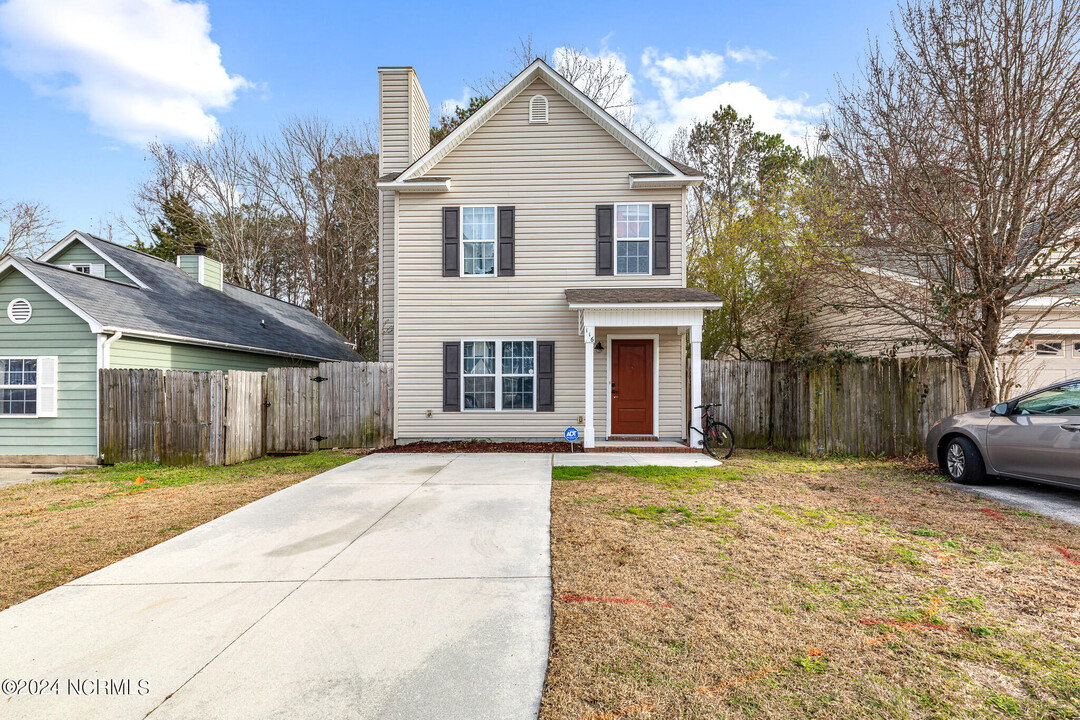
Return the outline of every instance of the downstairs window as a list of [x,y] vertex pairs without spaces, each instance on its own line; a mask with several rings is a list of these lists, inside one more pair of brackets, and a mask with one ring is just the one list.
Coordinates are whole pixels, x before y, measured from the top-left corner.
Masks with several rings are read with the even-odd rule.
[[467,410],[535,410],[535,355],[536,343],[532,340],[473,340],[462,342],[462,409]]

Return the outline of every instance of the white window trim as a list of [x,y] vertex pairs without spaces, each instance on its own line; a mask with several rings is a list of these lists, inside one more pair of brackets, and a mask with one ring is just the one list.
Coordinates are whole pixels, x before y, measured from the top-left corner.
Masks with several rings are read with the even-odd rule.
[[[521,413],[536,412],[537,394],[537,342],[536,338],[510,337],[500,338],[484,337],[461,338],[460,345],[460,360],[461,376],[459,406],[462,412],[477,413]],[[533,388],[533,403],[532,408],[520,408],[502,409],[502,346],[504,342],[530,342],[533,346],[533,371],[531,375],[534,381]],[[495,407],[490,409],[482,408],[466,408],[464,399],[465,395],[465,380],[468,376],[465,371],[464,347],[466,342],[493,342],[495,346]],[[527,375],[511,374],[507,377],[530,377]],[[485,374],[478,377],[491,377],[491,375]]]
[[[614,274],[624,276],[651,276],[653,272],[653,238],[654,230],[653,203],[637,201],[615,202],[612,219],[613,255]],[[630,273],[618,271],[618,258],[619,242],[617,226],[618,207],[629,205],[648,205],[648,212],[650,235],[647,240],[648,254],[648,271],[643,273],[639,272]],[[633,240],[624,240],[624,242],[640,242],[641,240],[635,239]]]
[[[71,270],[85,274],[90,275],[92,274],[92,263],[84,263],[72,263],[68,266]],[[85,268],[85,271],[81,269],[79,268]]]
[[[459,277],[476,278],[493,278],[498,277],[498,254],[499,228],[498,205],[465,205],[459,206]],[[487,274],[465,273],[464,252],[465,245],[464,230],[464,210],[468,209],[493,209],[495,216],[495,228],[494,239],[490,241],[493,246],[493,274]],[[488,241],[470,241],[471,243],[490,242]]]
[[0,413],[0,418],[9,419],[30,419],[46,417],[48,418],[55,417],[55,415],[42,415],[40,411],[41,406],[40,395],[40,391],[42,387],[40,369],[42,365],[42,356],[0,356],[0,360],[33,360],[36,362],[35,377],[35,383],[33,386],[27,385],[8,385],[0,384],[0,390],[9,389],[35,389],[35,413],[31,414],[9,413]]
[[[653,437],[659,437],[660,408],[659,404],[660,392],[660,357],[659,353],[660,341],[660,334],[608,334],[605,339],[607,368],[605,388],[606,404],[606,421],[605,438],[612,436],[611,427],[611,400],[612,364],[613,350],[611,340],[622,340],[649,339],[653,341]],[[594,387],[591,392],[596,392]]]
[[[1033,352],[1035,357],[1061,358],[1066,357],[1065,353],[1066,341],[1059,339],[1044,339],[1034,341],[1032,346]],[[1056,352],[1044,352],[1040,350],[1039,345],[1053,345],[1055,344],[1060,346]]]

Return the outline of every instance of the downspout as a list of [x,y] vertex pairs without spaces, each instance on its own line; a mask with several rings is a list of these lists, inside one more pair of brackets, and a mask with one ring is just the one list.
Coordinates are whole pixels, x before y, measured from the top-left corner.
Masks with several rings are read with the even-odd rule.
[[114,342],[122,337],[124,331],[117,330],[104,342],[103,347],[102,368],[111,368],[111,347]]

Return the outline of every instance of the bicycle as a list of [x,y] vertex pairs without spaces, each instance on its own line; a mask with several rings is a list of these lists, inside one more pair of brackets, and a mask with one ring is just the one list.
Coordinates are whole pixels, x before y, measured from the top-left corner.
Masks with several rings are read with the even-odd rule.
[[711,411],[713,407],[720,407],[721,403],[711,403],[695,407],[694,409],[703,409],[702,418],[704,427],[703,431],[694,426],[692,420],[688,425],[687,437],[692,441],[694,431],[702,436],[703,448],[710,456],[720,459],[727,459],[732,455],[734,448],[734,434],[730,427],[724,423],[713,418]]

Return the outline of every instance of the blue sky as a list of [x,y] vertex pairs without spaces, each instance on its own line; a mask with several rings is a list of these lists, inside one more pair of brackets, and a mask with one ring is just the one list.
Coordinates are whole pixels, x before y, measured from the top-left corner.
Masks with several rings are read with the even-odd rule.
[[886,33],[892,0],[846,0],[839,2],[746,2],[493,3],[382,3],[252,0],[194,3],[177,0],[0,0],[0,201],[41,200],[62,224],[59,235],[74,227],[94,231],[128,213],[132,191],[149,170],[142,150],[148,137],[180,142],[204,137],[222,127],[237,126],[252,135],[272,132],[279,122],[293,115],[317,113],[338,124],[376,120],[378,65],[414,65],[432,107],[462,98],[468,83],[507,67],[518,37],[533,34],[534,47],[551,52],[564,45],[619,57],[633,77],[634,95],[664,134],[727,101],[767,129],[795,139],[826,108],[837,74],[850,77],[870,35]]

